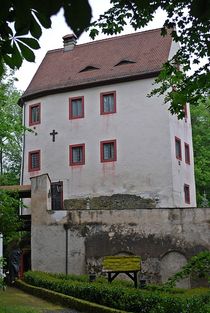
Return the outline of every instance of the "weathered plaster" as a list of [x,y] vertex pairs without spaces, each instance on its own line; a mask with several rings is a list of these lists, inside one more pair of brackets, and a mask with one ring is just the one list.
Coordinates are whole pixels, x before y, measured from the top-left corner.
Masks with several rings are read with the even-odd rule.
[[[33,192],[32,195],[32,269],[56,272],[66,272],[66,268],[69,273],[87,273],[90,269],[100,272],[102,259],[105,255],[128,254],[134,254],[142,257],[143,273],[148,281],[155,282],[164,281],[173,271],[173,269],[178,268],[189,258],[199,252],[206,249],[210,250],[210,208],[196,209],[191,208],[169,209],[152,208],[148,209],[107,209],[85,209],[81,210],[77,209],[64,211],[51,211],[48,205],[50,199],[45,196],[49,187],[49,179],[47,175],[42,176],[31,179]],[[186,281],[182,284],[186,286],[190,283]],[[196,284],[191,280],[192,285]]]

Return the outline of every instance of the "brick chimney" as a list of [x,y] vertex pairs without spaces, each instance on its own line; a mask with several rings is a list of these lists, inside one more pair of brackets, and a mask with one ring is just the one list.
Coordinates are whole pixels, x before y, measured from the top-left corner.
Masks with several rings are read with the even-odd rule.
[[73,50],[73,49],[76,44],[76,40],[77,38],[75,34],[67,34],[69,35],[65,35],[63,38],[64,50],[64,52],[68,51]]

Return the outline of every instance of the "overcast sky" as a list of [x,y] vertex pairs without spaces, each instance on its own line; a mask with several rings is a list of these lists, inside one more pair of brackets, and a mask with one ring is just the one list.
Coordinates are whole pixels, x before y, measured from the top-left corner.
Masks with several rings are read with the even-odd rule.
[[[17,88],[23,91],[27,88],[37,69],[45,55],[47,51],[58,48],[62,48],[63,44],[62,36],[63,36],[72,32],[70,28],[67,26],[63,17],[63,13],[61,10],[56,17],[55,15],[52,19],[52,26],[50,30],[43,29],[43,33],[39,41],[41,48],[35,51],[36,58],[36,62],[32,63],[24,61],[20,69],[16,72],[16,76],[18,80],[15,84]],[[109,0],[97,1],[99,0],[89,0],[92,8],[92,12],[94,19],[105,11],[109,8]],[[163,23],[164,23],[165,15],[162,11],[158,11],[154,19],[144,30],[152,29],[162,27]],[[79,44],[91,41],[88,33],[83,33],[77,42]],[[128,25],[125,29],[121,34],[126,34],[130,33],[134,31],[132,27]],[[105,38],[108,36],[102,35],[96,37],[96,40]]]

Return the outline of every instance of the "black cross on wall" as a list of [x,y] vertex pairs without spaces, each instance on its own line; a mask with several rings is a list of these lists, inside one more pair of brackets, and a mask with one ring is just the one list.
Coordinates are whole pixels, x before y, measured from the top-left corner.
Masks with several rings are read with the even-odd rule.
[[52,141],[55,142],[55,135],[57,135],[59,133],[54,130],[49,134],[52,136]]

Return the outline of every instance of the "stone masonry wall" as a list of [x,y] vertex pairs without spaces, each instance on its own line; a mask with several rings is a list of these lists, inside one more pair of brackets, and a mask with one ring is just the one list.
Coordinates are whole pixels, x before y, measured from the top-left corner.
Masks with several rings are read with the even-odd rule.
[[[143,274],[149,282],[159,282],[164,281],[181,267],[190,257],[203,250],[210,250],[210,208],[196,209],[192,208],[166,209],[151,208],[147,209],[104,209],[75,209],[59,211],[52,211],[49,207],[49,197],[44,197],[44,193],[49,195],[48,177],[44,175],[32,179],[32,266],[33,270],[73,273],[81,274],[93,270],[100,273],[103,256],[120,254],[131,255],[137,255],[142,257]],[[185,280],[180,284],[185,287],[196,286],[196,282]]]

